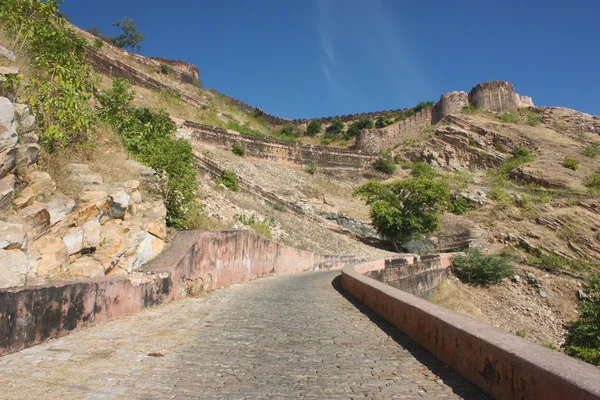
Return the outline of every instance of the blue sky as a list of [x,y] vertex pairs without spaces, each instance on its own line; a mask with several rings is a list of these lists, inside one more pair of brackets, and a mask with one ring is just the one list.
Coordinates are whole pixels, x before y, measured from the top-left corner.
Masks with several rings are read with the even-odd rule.
[[83,28],[95,26],[108,35],[119,34],[110,22],[127,16],[133,19],[146,38],[140,54],[186,60],[198,66],[204,86],[232,96],[280,117],[305,118],[411,107],[420,101],[437,100],[442,93],[455,90],[469,90],[478,83],[495,79],[509,80],[520,94],[532,96],[536,104],[568,107],[600,116],[600,0],[574,0],[568,3],[556,0],[453,1],[449,0],[409,1],[393,0],[173,0],[167,2],[152,0],[66,0],[60,9],[68,15],[73,23]]

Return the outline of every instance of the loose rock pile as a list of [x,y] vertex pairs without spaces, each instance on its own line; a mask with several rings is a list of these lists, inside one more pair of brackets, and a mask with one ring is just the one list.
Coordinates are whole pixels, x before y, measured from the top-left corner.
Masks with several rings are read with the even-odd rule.
[[[110,274],[129,274],[160,253],[167,238],[165,204],[161,201],[144,201],[140,189],[140,180],[132,180],[108,184],[103,183],[103,177],[93,171],[85,164],[68,164],[68,178],[82,188],[77,200],[57,191],[57,185],[48,173],[38,170],[36,162],[40,153],[39,138],[35,131],[36,121],[28,106],[20,104],[14,104],[6,98],[0,98],[0,289],[28,284],[43,283],[45,279],[62,279],[73,276],[94,277]],[[140,179],[150,179],[154,172],[133,161],[129,161],[139,172]]]

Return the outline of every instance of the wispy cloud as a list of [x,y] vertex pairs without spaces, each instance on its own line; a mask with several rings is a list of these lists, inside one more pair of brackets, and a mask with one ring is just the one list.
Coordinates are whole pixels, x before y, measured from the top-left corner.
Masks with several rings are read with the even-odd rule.
[[[381,0],[317,0],[316,26],[318,31],[322,52],[321,62],[324,76],[328,83],[332,97],[347,96],[359,98],[363,104],[372,102],[355,92],[356,79],[369,80],[373,77],[361,76],[361,71],[378,71],[380,79],[376,80],[382,92],[392,92],[398,99],[398,104],[390,107],[406,105],[423,95],[429,87],[428,81],[421,71],[412,52],[411,45],[400,30],[403,21],[393,18]],[[356,64],[349,62],[354,60]]]

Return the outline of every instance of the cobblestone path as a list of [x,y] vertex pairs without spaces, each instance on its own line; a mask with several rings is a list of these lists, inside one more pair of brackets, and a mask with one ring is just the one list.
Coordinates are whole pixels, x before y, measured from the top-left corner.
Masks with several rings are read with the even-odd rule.
[[0,358],[0,399],[182,399],[363,398],[385,399],[400,398],[484,398],[480,392],[406,337],[348,297],[338,288],[337,271],[271,277],[219,290],[204,298],[187,300],[150,309],[138,314],[79,331],[65,337]]

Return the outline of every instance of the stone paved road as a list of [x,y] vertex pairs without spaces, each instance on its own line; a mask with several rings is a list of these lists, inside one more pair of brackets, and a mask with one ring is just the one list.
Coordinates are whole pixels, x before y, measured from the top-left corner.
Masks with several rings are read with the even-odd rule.
[[74,333],[60,339],[0,358],[0,399],[183,399],[360,398],[388,399],[395,398],[484,398],[480,392],[393,328],[344,295],[338,288],[337,272],[318,272],[273,277],[233,286],[201,299],[190,299],[162,306]]

